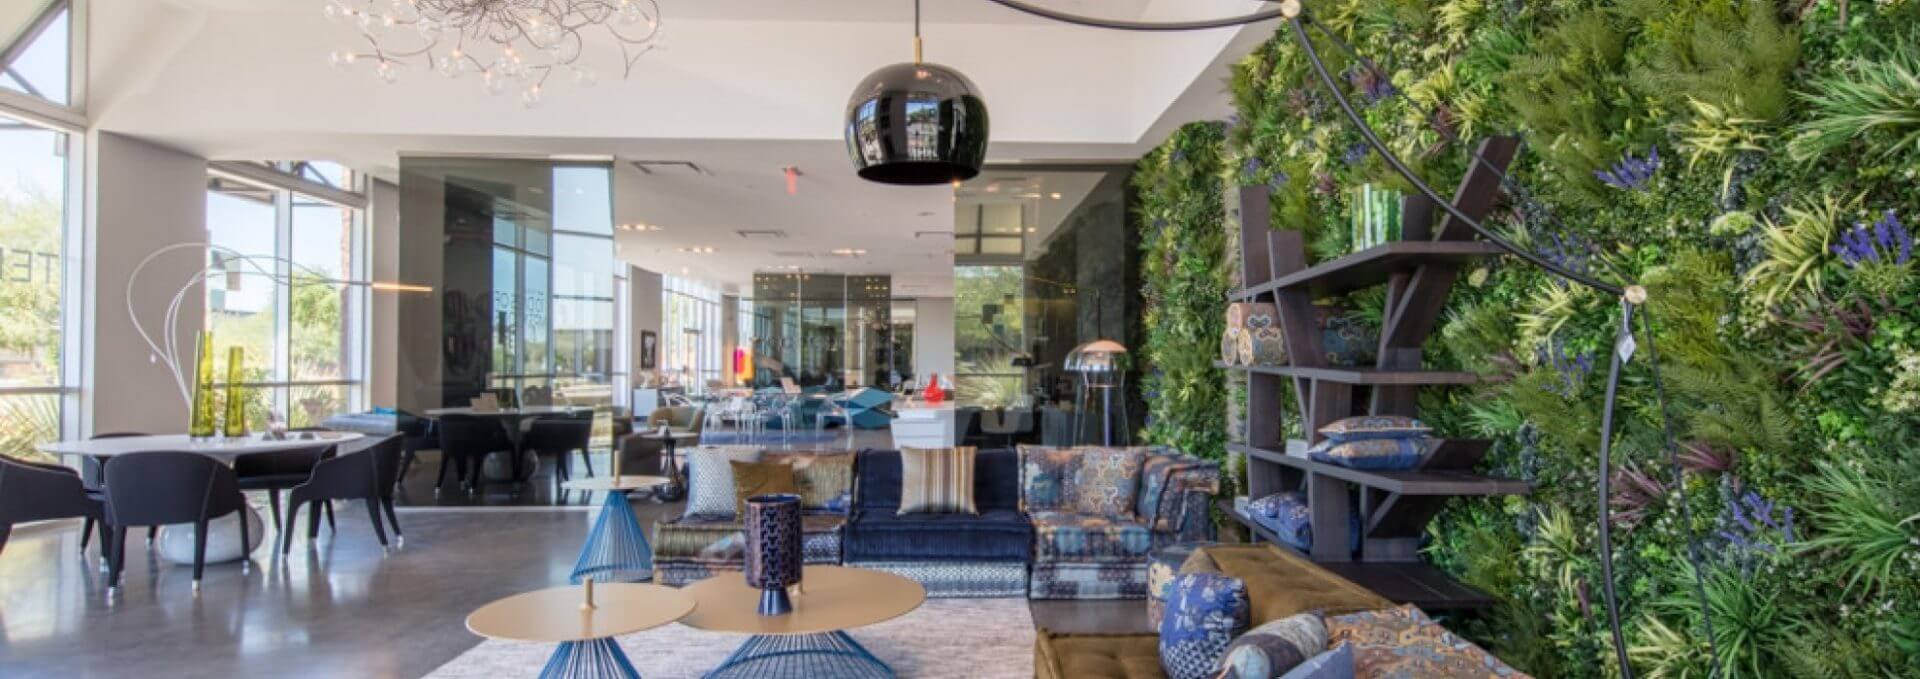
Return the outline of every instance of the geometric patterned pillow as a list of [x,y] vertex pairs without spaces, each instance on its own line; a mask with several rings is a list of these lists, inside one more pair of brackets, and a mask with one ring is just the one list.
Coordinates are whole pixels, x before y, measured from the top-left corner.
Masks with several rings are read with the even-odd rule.
[[1236,635],[1248,626],[1249,606],[1244,582],[1230,576],[1208,573],[1192,573],[1176,577],[1159,629],[1159,654],[1162,668],[1170,679],[1197,679],[1210,676]]
[[1395,439],[1420,438],[1432,430],[1415,418],[1396,415],[1369,415],[1350,417],[1332,422],[1318,430],[1320,434],[1337,443],[1367,439]]
[[1431,677],[1474,679],[1527,677],[1472,643],[1458,637],[1433,621],[1412,604],[1397,608],[1363,612],[1333,617],[1326,620],[1330,644],[1346,643],[1354,647],[1356,674],[1362,676],[1389,679],[1421,679]]
[[1118,518],[1134,516],[1136,498],[1139,491],[1139,478],[1146,451],[1138,448],[1087,448],[1080,452],[1080,461],[1072,482],[1073,508],[1079,513]]
[[1271,679],[1287,672],[1326,650],[1327,632],[1324,620],[1315,612],[1306,612],[1266,623],[1246,632],[1232,642],[1222,660],[1219,677],[1223,679]]
[[1416,467],[1431,448],[1433,439],[1423,437],[1411,439],[1364,439],[1338,443],[1329,438],[1309,449],[1308,456],[1316,461],[1364,470],[1406,470]]
[[684,451],[688,461],[687,500],[684,516],[729,520],[736,516],[735,479],[730,465],[732,461],[755,462],[760,460],[764,449],[756,446],[702,446]]
[[1021,470],[1021,509],[1028,511],[1068,510],[1073,506],[1072,482],[1080,461],[1080,450],[1071,448],[1060,448],[1020,444],[1018,448]]

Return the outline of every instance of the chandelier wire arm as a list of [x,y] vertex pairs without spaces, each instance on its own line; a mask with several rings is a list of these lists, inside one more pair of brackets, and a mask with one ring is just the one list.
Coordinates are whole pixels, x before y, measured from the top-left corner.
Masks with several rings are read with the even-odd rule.
[[1170,32],[1229,28],[1285,18],[1285,8],[1279,8],[1233,17],[1172,22],[1146,22],[1108,19],[1084,16],[1038,6],[1021,0],[987,0],[1012,10],[1044,18],[1085,27],[1144,32]]

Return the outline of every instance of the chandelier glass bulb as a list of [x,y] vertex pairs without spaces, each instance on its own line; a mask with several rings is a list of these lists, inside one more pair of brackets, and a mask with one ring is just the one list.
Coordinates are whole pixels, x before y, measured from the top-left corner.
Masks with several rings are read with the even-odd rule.
[[582,59],[588,51],[609,42],[618,46],[622,57],[622,78],[629,77],[637,60],[656,45],[659,23],[658,0],[327,0],[321,11],[330,20],[345,23],[359,34],[354,46],[328,54],[330,64],[348,69],[363,61],[371,64],[376,77],[391,84],[399,77],[401,68],[415,67],[452,79],[470,71],[480,72],[484,91],[496,95],[511,85],[521,91],[524,105],[536,105],[551,74],[572,75],[576,84],[592,85],[598,78]]

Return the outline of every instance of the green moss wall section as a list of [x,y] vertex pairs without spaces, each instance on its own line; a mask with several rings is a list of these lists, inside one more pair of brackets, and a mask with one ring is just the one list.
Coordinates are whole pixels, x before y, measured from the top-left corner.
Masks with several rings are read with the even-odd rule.
[[[1372,126],[1435,187],[1454,186],[1477,139],[1515,133],[1524,140],[1508,193],[1486,223],[1526,249],[1607,280],[1644,283],[1653,293],[1621,391],[1615,490],[1604,508],[1617,528],[1616,578],[1632,661],[1640,676],[1704,677],[1713,651],[1729,677],[1920,676],[1920,289],[1909,228],[1920,216],[1920,1],[1888,2],[1329,0],[1308,7],[1377,66],[1355,63],[1329,42],[1318,46]],[[1618,312],[1614,300],[1562,283],[1512,257],[1490,260],[1464,275],[1425,354],[1428,365],[1498,377],[1483,386],[1428,390],[1421,415],[1443,435],[1496,441],[1483,471],[1535,482],[1532,496],[1454,502],[1434,525],[1425,557],[1502,600],[1498,609],[1448,622],[1516,666],[1543,678],[1618,675],[1604,621],[1594,543],[1602,509],[1594,494],[1601,393]],[[1347,252],[1347,191],[1361,183],[1398,184],[1314,78],[1288,30],[1237,65],[1230,85],[1237,114],[1226,122],[1186,127],[1141,162],[1139,179],[1149,314],[1146,322],[1152,439],[1217,456],[1224,437],[1224,379],[1211,370],[1228,279],[1220,205],[1222,183],[1273,187],[1273,228],[1301,230],[1317,259]],[[1697,605],[1687,538],[1697,538],[1708,620]],[[1377,291],[1342,300],[1363,319],[1379,315]],[[1670,467],[1661,412],[1670,410],[1679,470]]]

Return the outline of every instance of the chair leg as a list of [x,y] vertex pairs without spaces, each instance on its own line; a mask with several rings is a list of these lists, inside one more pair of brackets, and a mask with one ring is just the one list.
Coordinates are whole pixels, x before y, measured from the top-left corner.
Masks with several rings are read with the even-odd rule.
[[310,508],[308,524],[308,537],[310,542],[314,542],[318,540],[320,521],[324,510],[315,502],[309,502]]
[[284,523],[280,524],[281,551],[283,556],[289,554],[300,505],[300,498],[290,496]]
[[275,489],[268,489],[266,493],[269,499],[272,516],[275,525],[281,524],[281,503],[279,490]]
[[370,497],[365,500],[366,509],[371,521],[377,538],[383,548],[388,547],[388,540],[382,524],[381,514],[378,497]]
[[438,473],[436,479],[435,490],[438,491],[444,483],[449,467],[449,456],[442,450]]
[[147,543],[150,547],[157,538],[157,534],[159,526],[149,526],[147,537]]
[[202,519],[195,522],[195,542],[193,584],[195,592],[199,592],[204,571],[206,546],[207,542],[208,520]]
[[[89,516],[84,519],[83,525],[82,540],[80,547],[83,556],[87,549],[97,523],[95,517]],[[4,535],[0,533],[0,547],[4,547]]]
[[337,534],[337,526],[335,522],[333,503],[330,499],[329,501],[325,501],[325,511],[328,528],[330,534]]
[[241,552],[240,559],[244,573],[250,569],[251,549],[248,509],[243,506],[236,514],[241,542],[240,547]]
[[109,594],[118,589],[124,564],[126,548],[125,544],[127,529],[123,526],[117,526],[113,528],[110,544],[103,544],[103,549],[110,547],[110,564],[108,582]]
[[397,518],[394,508],[394,504],[391,497],[383,497],[381,503],[389,524],[392,528],[394,535],[398,537],[403,537],[403,533]]
[[3,552],[12,528],[12,524],[8,523],[4,524],[0,524],[0,552]]

